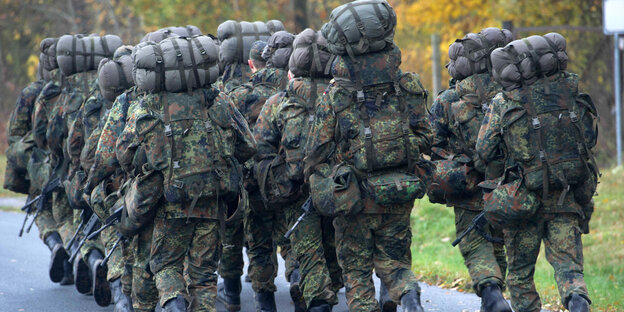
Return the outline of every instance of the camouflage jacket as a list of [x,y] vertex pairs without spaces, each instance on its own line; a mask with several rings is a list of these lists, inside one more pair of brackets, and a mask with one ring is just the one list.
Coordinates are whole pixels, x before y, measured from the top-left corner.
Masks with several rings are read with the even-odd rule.
[[[304,162],[304,168],[306,179],[312,173],[317,165],[323,163],[336,163],[351,157],[341,154],[337,147],[342,139],[338,130],[339,126],[337,123],[337,112],[333,109],[338,104],[343,103],[345,107],[349,105],[343,102],[350,100],[336,83],[332,82],[323,95],[316,109],[314,123],[309,138],[306,149],[306,154]],[[408,112],[409,127],[413,134],[420,153],[428,153],[430,149],[431,139],[431,134],[426,116],[426,108],[424,107],[410,107]],[[370,198],[366,198],[363,213],[381,213],[390,214],[397,213],[401,214],[408,213],[413,208],[411,204],[392,205],[383,207],[376,204]],[[359,116],[351,116],[351,120],[359,120]],[[417,83],[411,79],[407,84]],[[412,86],[419,89],[421,86]]]
[[[141,118],[144,116],[158,114],[163,110],[160,92],[155,94],[146,94],[140,105],[136,106],[136,111],[128,112],[128,118],[138,121],[133,124],[126,124],[126,128],[135,127],[135,136],[127,137],[125,146],[133,146],[132,139],[137,138],[140,144],[137,149],[145,151],[146,169],[161,171],[167,168],[169,164],[164,156],[168,147],[163,123],[159,120]],[[219,93],[213,101],[211,108],[211,118],[230,125],[233,132],[233,143],[234,151],[233,155],[239,163],[243,163],[252,157],[256,151],[256,142],[243,117],[224,93]],[[218,219],[218,209],[212,201],[199,201],[196,206],[191,212],[186,205],[167,203],[162,212],[166,218],[201,218]],[[219,92],[216,88],[203,92]],[[123,157],[129,160],[132,156]],[[131,133],[132,129],[124,132]]]
[[115,152],[116,143],[124,128],[127,117],[128,110],[131,103],[139,100],[142,95],[136,87],[132,87],[117,97],[111,108],[101,132],[94,156],[93,164],[89,170],[88,180],[88,184],[91,188],[103,181],[108,177],[114,174],[120,167]]
[[52,116],[52,112],[57,105],[64,84],[65,78],[60,70],[61,69],[55,69],[50,72],[51,76],[51,80],[43,87],[35,102],[35,105],[32,125],[33,129],[33,137],[39,149],[48,150],[47,141],[47,135],[48,123]]
[[[475,151],[475,147],[478,134],[484,115],[492,98],[502,89],[486,72],[468,77],[456,83],[454,88],[444,91],[435,101],[431,110],[430,121],[434,134],[432,153],[432,159],[447,159],[459,155],[465,155],[473,160],[468,165],[482,174],[487,170]],[[479,191],[468,197],[453,199],[446,198],[451,206],[480,210],[482,206],[482,199],[481,192]]]
[[18,98],[14,109],[10,116],[8,126],[8,134],[9,144],[11,144],[18,140],[32,130],[32,122],[35,104],[36,99],[44,87],[45,81],[41,80],[31,82],[31,83],[22,90]]
[[250,129],[254,128],[257,119],[263,106],[267,99],[285,88],[287,83],[287,72],[281,69],[273,68],[263,68],[252,75],[249,83],[244,84],[233,90],[229,94],[234,104],[246,119],[249,125]]
[[251,75],[251,71],[250,67],[246,64],[240,64],[232,64],[226,65],[223,75],[215,82],[215,87],[221,91],[229,94],[233,90],[243,84],[249,81]]
[[[521,88],[510,91],[499,92],[492,100],[489,111],[486,114],[479,132],[476,144],[476,150],[479,156],[483,161],[487,165],[495,161],[499,161],[506,156],[501,151],[506,150],[505,144],[515,144],[512,142],[505,142],[505,138],[503,135],[503,113],[508,109],[512,107],[517,106],[517,102],[522,102]],[[574,200],[574,196],[566,196],[563,205],[557,205],[557,201],[562,191],[551,191],[546,198],[541,198],[542,204],[541,212],[546,213],[552,213],[569,212],[576,213],[582,216],[582,209]],[[513,161],[509,157],[506,161],[506,166],[510,167],[514,165]],[[528,127],[520,131],[528,131]],[[539,81],[534,84],[535,86],[541,82]]]
[[[92,89],[91,94],[82,104],[78,112],[74,123],[70,125],[67,141],[67,148],[74,170],[80,166],[80,157],[86,141],[94,130],[98,125],[100,121],[110,104],[101,94],[98,87],[96,85],[95,89]],[[97,80],[93,80],[93,84],[97,84]]]
[[80,158],[80,166],[84,172],[88,173],[90,169],[93,165],[95,156],[95,152],[103,129],[106,122],[111,109],[107,108],[103,108],[101,112],[101,117],[97,125],[91,132],[85,141],[84,145],[81,151]]
[[[256,160],[261,160],[272,155],[279,154],[288,164],[288,175],[290,179],[297,183],[303,184],[303,157],[309,133],[304,131],[310,129],[299,122],[293,123],[289,121],[303,115],[304,122],[310,122],[308,115],[313,115],[317,104],[328,84],[328,79],[297,78],[290,80],[287,90],[274,95],[267,100],[261,111],[254,129],[254,136],[257,142],[258,150],[255,156]],[[287,154],[286,150],[296,150],[297,154],[301,153],[301,157],[291,157]],[[305,105],[304,111],[300,108],[292,109],[297,104]]]

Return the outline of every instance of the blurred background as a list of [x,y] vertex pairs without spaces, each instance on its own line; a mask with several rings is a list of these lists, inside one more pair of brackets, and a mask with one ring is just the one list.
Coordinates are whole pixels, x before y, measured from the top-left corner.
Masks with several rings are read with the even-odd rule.
[[[517,38],[554,31],[559,32],[567,38],[570,61],[568,70],[580,74],[581,89],[591,95],[599,108],[601,137],[598,158],[605,168],[615,164],[615,124],[613,80],[613,38],[602,33],[602,0],[544,0],[540,1],[514,0],[388,0],[398,13],[398,24],[395,39],[403,54],[403,70],[418,72],[432,95],[448,86],[448,75],[445,69],[448,47],[455,39],[489,26],[512,28]],[[20,90],[29,82],[35,79],[39,42],[46,37],[56,37],[69,33],[111,33],[119,35],[128,44],[135,44],[146,32],[167,26],[196,25],[206,34],[216,34],[217,25],[229,19],[252,21],[274,19],[282,20],[290,32],[296,33],[307,27],[319,29],[328,18],[332,9],[346,1],[324,0],[0,0],[0,114],[7,117],[0,119],[0,151],[6,147],[5,133],[7,120]],[[436,62],[432,55],[439,55]]]

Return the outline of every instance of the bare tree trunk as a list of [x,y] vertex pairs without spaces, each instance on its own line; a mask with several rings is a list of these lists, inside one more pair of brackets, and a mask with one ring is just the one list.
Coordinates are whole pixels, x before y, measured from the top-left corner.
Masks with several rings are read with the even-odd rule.
[[114,33],[120,35],[120,27],[118,19],[115,13],[113,5],[110,0],[102,0],[103,3],[106,7],[109,15],[112,21]]
[[307,0],[292,0],[293,8],[295,28],[297,33],[308,27],[309,27],[307,3]]
[[71,21],[71,32],[74,33],[78,33],[79,29],[77,24],[76,21],[76,16],[73,3],[72,0],[66,0],[68,12],[72,20]]

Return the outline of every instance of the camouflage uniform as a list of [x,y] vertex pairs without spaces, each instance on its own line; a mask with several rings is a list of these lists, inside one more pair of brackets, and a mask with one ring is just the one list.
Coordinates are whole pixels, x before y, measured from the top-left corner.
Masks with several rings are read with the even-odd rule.
[[[138,144],[135,140],[124,138],[124,134],[132,133],[131,128],[126,129],[128,122],[139,103],[141,95],[134,86],[117,97],[109,113],[101,132],[88,178],[88,184],[94,186],[102,183],[106,189],[105,193],[109,195],[121,188],[126,175],[117,156],[120,149],[124,150],[133,143]],[[158,296],[153,275],[149,269],[149,255],[151,248],[151,236],[153,229],[153,224],[143,229],[132,239],[128,242],[124,242],[121,246],[121,256],[123,265],[121,275],[124,293],[132,297],[134,311],[153,311],[158,303]],[[117,237],[112,230],[108,233],[107,248],[111,247],[111,242],[117,241]],[[110,202],[105,205],[104,212],[108,217],[109,209],[114,203]],[[117,144],[120,140],[125,141],[128,145],[122,146]]]
[[[40,150],[43,155],[48,154],[46,137],[47,121],[50,116],[48,112],[58,99],[64,79],[62,72],[58,69],[53,69],[50,73],[51,80],[45,84],[35,101],[32,116],[32,124],[33,138],[36,144],[36,148]],[[40,232],[40,236],[43,240],[49,234],[59,230],[59,225],[52,212],[52,209],[46,209],[39,214],[35,222]],[[49,175],[51,165],[49,159],[46,161],[42,160],[43,163],[37,164],[42,168],[47,167],[47,169],[38,170],[37,172],[30,172],[36,168],[31,168],[29,163],[29,173],[31,184],[35,181],[40,181],[38,188],[42,188],[50,176],[41,177],[44,173]],[[46,204],[47,208],[52,206],[52,198],[49,204]]]
[[[589,300],[587,289],[583,276],[583,257],[580,224],[582,213],[582,208],[571,195],[566,196],[561,205],[557,205],[557,201],[561,194],[562,190],[551,190],[545,198],[541,198],[541,207],[534,216],[516,227],[503,229],[508,259],[508,270],[507,285],[511,295],[511,300],[514,311],[523,312],[541,311],[541,302],[533,281],[533,276],[541,242],[545,242],[546,258],[553,267],[555,277],[563,303],[567,307],[567,301],[572,294],[578,294]],[[505,148],[505,143],[513,144],[517,142],[506,142],[503,134],[502,113],[517,102],[523,103],[526,99],[516,90],[497,94],[493,99],[490,106],[490,110],[486,115],[479,133],[476,148],[479,155],[486,163],[497,160],[500,156],[499,150]],[[543,80],[552,78],[543,78],[528,88],[540,92],[539,88]],[[554,141],[546,144],[556,144]]]
[[[8,128],[8,135],[9,145],[18,141],[23,137],[27,135],[32,136],[32,122],[35,110],[35,106],[36,100],[39,96],[47,83],[45,80],[39,80],[31,83],[21,91],[16,103],[16,106],[9,119]],[[44,241],[48,234],[56,231],[56,223],[53,218],[49,208],[40,212],[35,221],[39,231],[40,238]],[[35,186],[34,179],[29,178],[30,182],[29,194],[30,198],[34,198],[40,191],[43,186],[39,185]],[[5,178],[9,177],[11,168],[7,164],[7,171],[5,174]],[[30,158],[32,153],[28,153],[23,156]],[[29,172],[29,177],[36,174]],[[25,159],[26,164],[29,159]],[[36,146],[32,148],[39,149]],[[50,88],[45,91],[49,92]]]
[[[303,160],[305,144],[308,133],[303,133],[308,127],[301,128],[301,123],[295,122],[299,129],[291,128],[287,124],[290,119],[296,117],[293,112],[287,113],[284,109],[292,108],[295,102],[291,102],[290,98],[301,99],[296,103],[307,105],[308,114],[302,113],[304,122],[309,122],[308,115],[313,114],[316,101],[327,87],[327,79],[297,78],[291,80],[286,91],[270,98],[263,107],[253,132],[258,145],[258,151],[255,157],[258,161],[279,153],[287,162],[289,179],[299,187],[304,187],[303,174]],[[323,301],[333,306],[338,303],[336,293],[343,286],[342,271],[337,262],[332,218],[323,217],[314,212],[304,219],[293,233],[291,243],[301,274],[300,285],[307,307],[314,301]],[[280,208],[276,206],[267,214],[277,214],[276,210],[285,212],[287,220],[292,221],[299,217],[301,207],[307,196],[305,190],[298,198]],[[301,154],[299,159],[291,159],[282,152],[286,149],[291,149],[292,141]],[[274,233],[275,237],[283,233]]]
[[[399,302],[403,295],[413,290],[420,293],[418,282],[411,269],[411,254],[410,250],[411,240],[410,213],[413,206],[412,202],[394,205],[380,206],[368,197],[362,201],[362,212],[354,215],[335,217],[334,222],[338,260],[343,270],[347,301],[350,311],[379,311],[379,304],[375,298],[375,290],[372,281],[373,269],[387,287],[392,301]],[[314,124],[310,134],[306,150],[305,168],[306,176],[310,175],[318,164],[336,162],[340,160],[348,160],[352,158],[335,149],[336,144],[342,141],[342,134],[338,134],[337,114],[333,107],[350,100],[351,94],[345,94],[341,87],[336,87],[335,82],[330,85],[317,106]],[[428,153],[430,146],[430,136],[425,107],[411,107],[408,103],[409,127],[415,138],[420,153]],[[396,62],[389,53],[378,53],[370,59],[370,67],[361,67],[360,77],[361,81],[375,81],[381,76],[391,70],[388,65]],[[355,114],[344,119],[359,120],[359,116],[352,110],[341,114]],[[409,88],[420,89],[413,85],[416,81],[410,79],[407,83]],[[332,73],[336,74],[334,66]]]
[[229,94],[233,90],[239,86],[247,82],[251,75],[251,70],[247,64],[239,63],[234,64],[230,64],[226,65],[223,75],[215,82],[215,87],[221,91]]
[[[274,209],[261,213],[265,209],[254,178],[251,178],[254,161],[250,159],[245,165],[247,172],[247,188],[250,193],[250,208],[244,219],[244,232],[248,243],[249,269],[249,276],[252,281],[252,287],[255,292],[265,291],[270,292],[277,291],[273,281],[277,274],[276,245],[280,245],[280,252],[286,263],[286,278],[289,279],[291,273],[295,266],[293,257],[289,255],[290,246],[288,240],[283,239],[283,235],[287,230],[288,220],[284,210]],[[249,84],[243,85],[233,90],[230,95],[235,105],[247,120],[250,129],[254,129],[262,107],[277,105],[281,101],[282,95],[277,93],[286,86],[287,74],[285,70],[265,67],[253,74]]]
[[[225,201],[216,199],[199,200],[192,210],[184,204],[165,203],[157,207],[151,250],[150,269],[155,275],[156,285],[159,292],[161,307],[170,300],[183,295],[191,306],[191,311],[215,311],[217,278],[216,271],[219,259],[220,240],[218,215],[219,205],[225,205]],[[213,106],[216,113],[211,117],[224,122],[231,121],[234,138],[235,157],[242,163],[255,154],[255,142],[243,118],[225,95],[219,94],[214,100]],[[165,170],[169,164],[163,158],[166,141],[163,123],[158,121],[154,123],[148,118],[137,121],[136,132],[141,134],[140,142],[147,155],[147,166],[151,170]],[[152,114],[148,111],[162,112],[160,97],[164,94],[147,94],[141,107],[145,109],[143,115]],[[194,96],[205,96],[199,92],[219,92],[215,89],[195,91]],[[188,281],[184,279],[185,263]],[[194,148],[186,145],[183,149]],[[171,100],[168,105],[176,105]]]
[[[432,153],[432,160],[443,159],[439,154],[454,155],[465,155],[473,159],[468,165],[470,169],[478,171],[482,177],[485,173],[484,166],[474,151],[474,148],[486,105],[501,89],[499,85],[493,81],[488,73],[484,73],[471,76],[459,82],[438,96],[431,108],[430,121],[434,134],[432,150],[440,149],[444,152]],[[471,277],[474,291],[480,296],[482,288],[489,284],[497,284],[502,289],[504,285],[504,278],[507,264],[505,258],[505,251],[502,245],[490,243],[477,232],[473,231],[460,242],[459,247]],[[447,197],[447,205],[454,207],[455,215],[456,235],[463,233],[472,223],[473,218],[477,216],[483,208],[482,193],[479,189],[471,195],[454,198]],[[495,237],[502,237],[502,231],[489,227],[485,230]]]

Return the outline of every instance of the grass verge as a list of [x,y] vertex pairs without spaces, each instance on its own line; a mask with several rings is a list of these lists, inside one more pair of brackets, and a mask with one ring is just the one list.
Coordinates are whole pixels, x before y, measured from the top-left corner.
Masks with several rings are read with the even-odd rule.
[[[624,301],[624,226],[622,222],[624,218],[624,167],[619,167],[614,169],[604,171],[598,189],[598,195],[595,199],[596,207],[590,225],[590,235],[583,235],[585,270],[585,278],[592,301],[592,311],[621,311]],[[470,278],[458,248],[451,247],[450,243],[455,237],[453,208],[430,203],[427,199],[416,201],[412,216],[413,241],[412,239],[413,270],[422,281],[443,287],[456,289],[460,291],[472,291],[470,287]],[[535,280],[537,289],[542,299],[543,307],[554,311],[563,310],[553,275],[554,271],[545,258],[543,248],[536,267]]]

